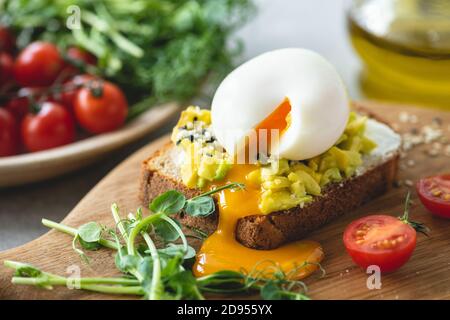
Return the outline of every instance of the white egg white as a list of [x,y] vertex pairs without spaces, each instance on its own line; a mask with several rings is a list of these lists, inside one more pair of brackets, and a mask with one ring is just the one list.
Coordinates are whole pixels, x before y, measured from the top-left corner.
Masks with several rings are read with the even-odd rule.
[[288,48],[268,52],[258,56],[241,65],[229,74],[219,86],[214,96],[211,109],[212,123],[212,128],[220,144],[231,154],[235,154],[237,145],[242,145],[243,137],[248,134],[262,121],[279,106],[284,99],[288,98],[291,104],[291,123],[280,138],[277,150],[280,157],[293,160],[301,160],[311,158],[324,152],[332,146],[344,131],[349,113],[349,100],[343,83],[334,67],[320,55],[312,51],[298,48]]

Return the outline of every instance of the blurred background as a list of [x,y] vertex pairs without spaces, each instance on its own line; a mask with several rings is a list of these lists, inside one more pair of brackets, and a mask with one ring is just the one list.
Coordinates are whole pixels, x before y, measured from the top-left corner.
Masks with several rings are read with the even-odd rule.
[[[337,68],[348,88],[351,97],[355,99],[375,99],[419,104],[425,106],[449,109],[450,93],[450,0],[370,0],[366,1],[334,0],[276,0],[254,0],[257,10],[243,27],[231,35],[231,39],[242,39],[243,51],[236,62],[246,60],[266,51],[284,47],[303,47],[316,51],[325,57]],[[37,237],[47,230],[39,223],[43,216],[53,220],[61,220],[96,183],[113,168],[130,154],[159,136],[170,131],[174,124],[174,119],[157,131],[114,153],[104,161],[73,173],[47,181],[24,186],[0,189],[0,250],[14,247]],[[208,99],[197,94],[194,101],[207,108]],[[231,40],[229,45],[234,46],[235,42]]]

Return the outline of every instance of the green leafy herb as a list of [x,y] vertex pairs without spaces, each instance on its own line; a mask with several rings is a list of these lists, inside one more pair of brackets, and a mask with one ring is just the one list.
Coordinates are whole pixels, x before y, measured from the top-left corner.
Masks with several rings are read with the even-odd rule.
[[24,277],[37,277],[41,275],[42,274],[41,270],[40,270],[33,266],[29,264],[23,264],[23,263],[17,266],[15,275],[17,276]]
[[185,206],[186,200],[185,196],[181,193],[175,190],[170,190],[160,195],[154,199],[150,204],[149,208],[154,212],[159,213],[163,213],[169,215],[174,214],[178,212]]
[[188,245],[188,249],[185,253],[184,249],[184,245],[170,243],[167,247],[158,250],[161,256],[168,255],[166,256],[172,257],[181,254],[185,260],[190,259],[195,257],[196,253],[195,249]]
[[187,200],[184,209],[186,214],[195,217],[205,217],[211,215],[215,210],[215,205],[214,201],[211,196],[212,195],[223,190],[230,189],[242,189],[246,186],[240,183],[231,183],[211,190],[206,192]]
[[211,214],[215,211],[215,205],[213,199],[209,196],[203,196],[201,197],[195,198],[187,201],[185,209],[185,212],[189,215],[195,217],[205,217]]
[[88,242],[84,241],[80,236],[78,239],[78,240],[80,244],[83,248],[87,250],[92,251],[98,250],[102,246],[97,242]]
[[[97,72],[124,88],[130,102],[134,103],[151,95],[152,99],[146,101],[146,107],[131,108],[130,116],[134,116],[152,103],[166,101],[185,101],[198,93],[199,88],[209,75],[208,82],[215,84],[229,71],[242,46],[229,44],[235,42],[230,35],[249,18],[255,10],[251,0],[181,0],[177,1],[155,0],[149,1],[145,0],[125,1],[111,0],[91,1],[87,0],[71,1],[39,0],[27,1],[6,0],[0,2],[0,22],[9,24],[15,31],[20,49],[36,39],[50,41],[63,48],[75,45],[86,49],[98,58]],[[70,4],[76,4],[81,13],[81,28],[68,29],[65,24],[71,14],[67,10]]]
[[[188,262],[195,256],[195,250],[188,244],[187,239],[178,223],[167,215],[183,210],[195,214],[205,214],[212,201],[211,194],[229,188],[244,188],[239,184],[230,184],[187,200],[177,191],[167,192],[156,198],[149,207],[155,210],[153,214],[143,217],[141,210],[137,210],[136,216],[130,213],[127,218],[121,218],[118,206],[113,203],[111,210],[116,229],[108,229],[95,222],[86,223],[77,229],[44,219],[42,224],[73,236],[73,246],[83,259],[87,259],[83,251],[76,246],[79,242],[83,248],[93,250],[101,246],[117,250],[114,261],[117,269],[124,274],[124,277],[115,278],[101,277],[77,279],[81,289],[110,294],[126,294],[142,296],[147,299],[204,299],[203,294],[232,294],[258,291],[263,299],[290,299],[301,300],[308,299],[304,282],[291,280],[300,269],[309,265],[305,263],[286,274],[276,263],[264,261],[249,272],[224,270],[202,277],[194,278]],[[45,272],[31,265],[12,261],[4,261],[5,266],[16,270],[12,280],[13,284],[31,285],[50,290],[53,286],[66,286],[72,279]],[[167,242],[162,248],[157,247],[149,232],[162,238]],[[266,267],[260,269],[263,262]],[[190,204],[193,208],[187,209]]]
[[159,220],[154,223],[153,226],[155,233],[165,241],[168,242],[172,242],[177,240],[181,237],[178,231],[174,229],[172,225],[166,221],[164,220]]
[[83,241],[88,243],[97,242],[101,239],[102,228],[98,223],[94,222],[90,222],[81,226],[78,230],[78,234],[79,236]]

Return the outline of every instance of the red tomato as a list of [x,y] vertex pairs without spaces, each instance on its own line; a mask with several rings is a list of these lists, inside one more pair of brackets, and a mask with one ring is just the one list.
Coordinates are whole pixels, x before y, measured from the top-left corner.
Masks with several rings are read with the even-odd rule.
[[21,51],[16,60],[14,68],[14,72],[16,80],[21,86],[41,87],[51,85],[56,80],[64,65],[64,61],[60,55],[56,46],[50,43],[44,42],[34,42],[27,46],[25,49]]
[[432,213],[436,215],[441,217],[450,218],[450,174],[444,174],[442,175],[434,176],[422,179],[417,182],[416,187],[417,192],[421,201],[426,208]]
[[15,45],[15,39],[14,37],[8,28],[3,26],[0,26],[0,52],[4,52],[11,53],[14,51]]
[[351,223],[344,232],[343,238],[345,247],[347,251],[355,263],[365,269],[371,265],[376,265],[380,267],[381,272],[392,272],[404,265],[409,259],[416,245],[416,231],[407,223],[395,217],[384,215],[373,215],[361,218]]
[[86,50],[76,47],[69,47],[66,52],[66,61],[65,66],[62,72],[67,78],[76,74],[84,70],[83,65],[97,65],[97,58]]
[[41,98],[40,89],[38,88],[21,88],[18,92],[16,97],[12,99],[6,104],[6,108],[20,121],[26,114],[30,112],[30,99],[34,99],[37,102]]
[[7,54],[9,53],[0,52],[0,87],[4,86],[5,84],[10,83],[14,80],[14,61],[11,55]]
[[93,75],[85,74],[77,75],[71,79],[64,83],[62,92],[55,95],[56,100],[60,101],[64,106],[73,111],[74,107],[74,103],[75,97],[82,85],[86,84],[88,81],[96,79]]
[[40,111],[36,114],[28,114],[24,119],[22,123],[22,138],[28,151],[38,151],[52,148],[64,145],[73,142],[75,138],[75,126],[72,118],[67,110],[59,104],[52,102],[46,102],[40,105]]
[[9,156],[13,155],[18,153],[19,149],[19,142],[18,127],[17,122],[13,115],[7,110],[1,107],[0,108],[0,157]]
[[66,54],[68,59],[75,61],[75,63],[80,62],[86,64],[92,65],[96,65],[97,64],[97,60],[96,56],[92,55],[92,54],[85,50],[77,47],[71,47],[67,50]]
[[85,87],[79,90],[75,98],[74,105],[75,115],[80,125],[89,132],[97,134],[114,130],[121,126],[125,121],[128,110],[128,105],[125,97],[122,91],[115,85],[109,82],[94,81],[91,88]]

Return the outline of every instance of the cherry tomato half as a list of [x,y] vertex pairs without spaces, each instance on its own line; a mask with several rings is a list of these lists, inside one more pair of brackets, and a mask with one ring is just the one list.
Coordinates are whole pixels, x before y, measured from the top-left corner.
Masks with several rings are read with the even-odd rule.
[[51,85],[56,80],[64,65],[64,62],[56,46],[50,43],[44,42],[34,42],[27,46],[25,49],[21,51],[16,60],[14,68],[14,72],[16,80],[21,86],[41,87]]
[[73,142],[75,138],[75,126],[72,118],[69,112],[61,105],[53,102],[45,102],[40,105],[40,109],[37,114],[28,114],[24,119],[22,123],[22,138],[27,149],[29,151],[33,152],[52,148],[64,145]]
[[4,26],[0,26],[0,52],[2,52],[13,53],[15,46],[15,39],[11,32],[8,28]]
[[115,85],[106,81],[92,81],[91,84],[96,87],[84,87],[79,90],[75,98],[74,105],[75,115],[80,125],[89,132],[94,134],[112,131],[122,126],[126,118],[128,110],[128,105],[125,97],[122,91]]
[[0,87],[2,87],[8,83],[9,83],[13,82],[14,78],[13,79],[14,71],[14,61],[11,55],[7,54],[9,53],[0,52]]
[[421,201],[426,208],[432,213],[438,216],[446,218],[450,218],[450,174],[442,174],[444,175],[439,175],[421,179],[417,182],[416,187],[417,192]]
[[376,265],[380,267],[381,272],[392,272],[404,265],[409,259],[416,246],[416,231],[408,224],[395,217],[384,215],[373,215],[361,218],[351,223],[344,232],[343,238],[345,247],[347,251],[355,263],[365,269],[371,265]]
[[16,154],[19,150],[19,142],[18,127],[17,122],[13,115],[9,111],[4,108],[0,107],[0,157],[9,156]]

